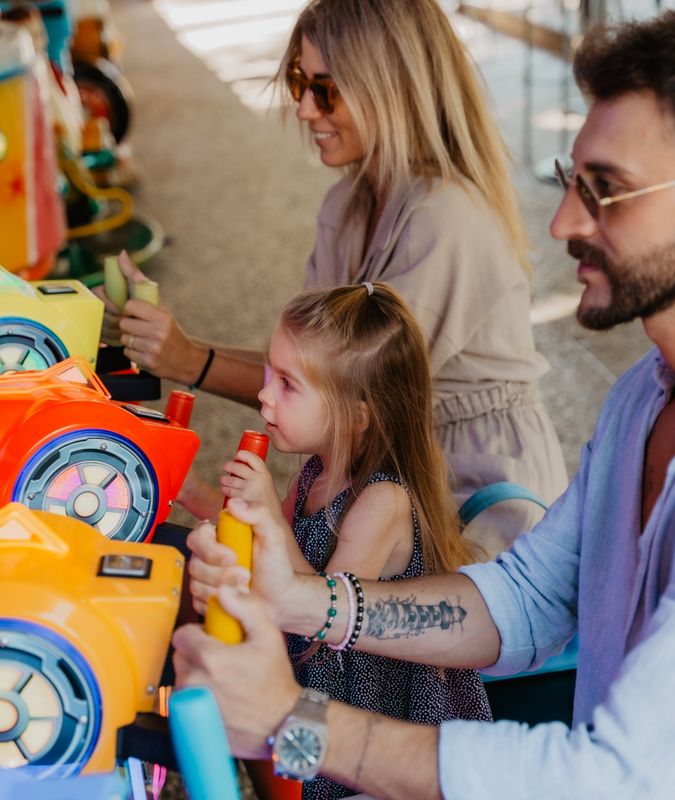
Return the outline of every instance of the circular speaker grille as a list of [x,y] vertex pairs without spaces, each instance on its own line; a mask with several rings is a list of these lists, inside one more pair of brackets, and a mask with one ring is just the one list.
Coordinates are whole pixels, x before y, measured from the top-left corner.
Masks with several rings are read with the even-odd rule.
[[47,328],[36,322],[20,318],[1,318],[0,323],[0,375],[30,370],[40,370],[52,366],[68,357],[68,351],[55,334]]
[[0,619],[0,768],[35,767],[39,777],[65,777],[79,773],[89,759],[98,739],[101,720],[101,698],[97,682],[89,665],[73,646],[53,631],[25,621]]
[[25,465],[13,490],[12,499],[22,503],[33,509],[62,514],[78,519],[92,526],[109,539],[125,541],[143,541],[147,536],[154,521],[157,504],[157,486],[155,473],[144,454],[131,442],[116,434],[105,431],[83,430],[57,437],[42,447]]

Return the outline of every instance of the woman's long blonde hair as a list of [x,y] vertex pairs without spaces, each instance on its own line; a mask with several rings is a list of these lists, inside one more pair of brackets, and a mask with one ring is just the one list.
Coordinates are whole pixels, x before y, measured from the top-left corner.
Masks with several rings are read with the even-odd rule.
[[285,81],[287,65],[300,59],[303,35],[318,49],[352,115],[365,151],[364,159],[348,168],[354,183],[348,216],[369,211],[376,199],[386,198],[394,187],[409,184],[415,176],[439,177],[444,181],[456,181],[462,177],[474,184],[497,214],[524,270],[532,277],[527,240],[509,172],[506,147],[488,108],[476,71],[462,43],[454,33],[446,15],[435,0],[312,0],[302,11],[293,30],[276,78],[278,83]]
[[[448,572],[475,560],[474,549],[460,534],[456,504],[448,484],[448,469],[432,428],[432,392],[427,350],[421,331],[401,296],[388,285],[376,282],[372,296],[363,285],[307,292],[294,299],[283,311],[279,325],[294,343],[297,361],[310,382],[319,392],[329,408],[328,430],[332,482],[326,489],[326,506],[340,490],[345,475],[349,477],[351,492],[342,515],[360,495],[372,474],[379,471],[397,476],[406,488],[419,522],[425,570],[429,573]],[[362,431],[363,403],[368,411],[368,427]],[[339,520],[332,520],[334,531],[339,532]]]

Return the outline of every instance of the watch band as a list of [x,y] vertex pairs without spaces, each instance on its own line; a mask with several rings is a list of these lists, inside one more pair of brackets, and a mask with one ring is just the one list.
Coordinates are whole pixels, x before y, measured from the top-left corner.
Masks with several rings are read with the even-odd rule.
[[327,708],[330,699],[328,695],[310,688],[304,688],[290,713],[287,717],[298,716],[319,723],[325,723]]

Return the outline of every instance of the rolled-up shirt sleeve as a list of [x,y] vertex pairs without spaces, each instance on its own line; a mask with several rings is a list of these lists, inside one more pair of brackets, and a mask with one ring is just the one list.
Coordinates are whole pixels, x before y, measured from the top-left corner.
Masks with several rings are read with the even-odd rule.
[[487,675],[509,675],[536,667],[548,657],[561,651],[576,630],[578,593],[580,536],[590,445],[583,449],[580,468],[563,496],[556,501],[533,531],[524,533],[518,538],[510,550],[500,555],[495,562],[472,565],[459,569],[476,584],[488,607],[501,639],[500,655],[496,663],[483,670]]
[[470,721],[451,721],[442,725],[439,740],[439,776],[443,797],[447,800],[575,800],[669,800],[675,796],[675,637],[675,583],[671,583],[648,626],[644,640],[626,657],[623,668],[610,689],[607,700],[596,708],[590,725],[582,724],[572,730],[561,723],[547,723],[531,728],[518,722],[502,721],[493,724]]

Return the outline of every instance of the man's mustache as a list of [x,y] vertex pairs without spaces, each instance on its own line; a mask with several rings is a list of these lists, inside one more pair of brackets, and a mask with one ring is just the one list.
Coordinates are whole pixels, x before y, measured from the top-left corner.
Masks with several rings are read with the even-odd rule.
[[567,248],[570,255],[574,258],[584,263],[591,264],[603,272],[607,272],[609,262],[604,252],[591,246],[584,242],[579,240],[569,240]]

